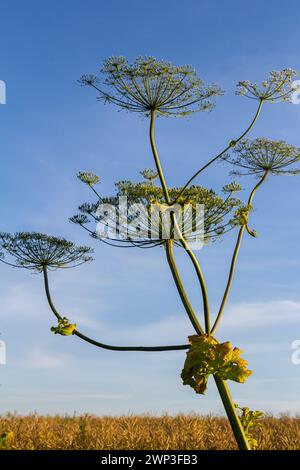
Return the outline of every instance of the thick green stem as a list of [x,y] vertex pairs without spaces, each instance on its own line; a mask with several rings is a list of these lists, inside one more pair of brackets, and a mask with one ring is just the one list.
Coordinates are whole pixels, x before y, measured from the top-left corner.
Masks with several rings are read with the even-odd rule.
[[[114,346],[99,342],[83,334],[76,329],[73,334],[78,337],[87,342],[93,345],[104,349],[118,351],[135,351],[154,352],[176,350],[184,350],[189,349],[190,345],[187,344],[183,345],[157,346],[150,347],[138,346]],[[49,286],[48,275],[46,265],[43,268],[45,290],[47,299],[50,307],[57,319],[62,319],[53,302],[51,296]]]
[[43,267],[44,283],[46,295],[49,305],[52,311],[58,320],[61,320],[62,318],[57,310],[54,305],[51,296],[49,286],[48,275],[47,271],[47,267],[44,265]]
[[218,375],[214,375],[214,379],[216,384],[230,423],[233,432],[240,451],[241,450],[252,450],[249,444],[242,425],[230,393],[227,385],[225,381],[221,379]]
[[209,306],[208,295],[205,280],[201,268],[197,259],[195,255],[191,249],[188,243],[185,239],[178,225],[174,212],[172,212],[171,215],[174,231],[174,235],[181,244],[187,254],[191,260],[195,270],[201,289],[203,303],[205,326],[205,331],[207,335],[210,335],[210,310]]
[[202,335],[204,332],[198,320],[190,303],[184,288],[177,266],[174,258],[173,249],[173,240],[167,240],[165,244],[166,254],[168,262],[174,281],[183,304],[191,322],[198,335]]
[[161,165],[156,146],[155,141],[154,133],[155,111],[151,111],[150,120],[150,127],[149,131],[151,147],[155,163],[158,173],[160,181],[164,194],[167,204],[170,204],[170,198],[169,193]]
[[[211,331],[212,336],[214,334],[219,324],[226,304],[231,287],[235,270],[237,259],[239,252],[243,236],[245,229],[244,225],[240,227],[238,235],[231,262],[228,279],[224,293],[217,317]],[[259,181],[255,186],[251,192],[248,201],[248,205],[251,205],[254,196],[257,190],[265,180],[268,174],[267,169]]]
[[203,303],[204,313],[205,327],[205,331],[208,336],[210,335],[210,311],[209,306],[208,295],[206,285],[202,271],[198,261],[195,255],[191,249],[187,241],[182,237],[179,241],[185,250],[190,259],[191,260],[197,275],[201,288]]

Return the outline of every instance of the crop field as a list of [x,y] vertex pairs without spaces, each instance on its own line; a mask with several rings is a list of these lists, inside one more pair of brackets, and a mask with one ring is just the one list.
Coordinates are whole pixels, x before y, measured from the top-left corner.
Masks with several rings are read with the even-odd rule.
[[[146,415],[142,416],[100,417],[88,415],[76,416],[41,416],[37,415],[21,416],[8,414],[0,417],[0,446],[1,450],[18,449],[36,450],[49,449],[60,449],[69,450],[73,449],[124,450],[200,450],[223,449],[236,449],[236,445],[226,418],[211,416],[186,415],[154,417]],[[252,433],[258,441],[260,449],[288,449],[293,450],[300,449],[300,417],[282,416],[278,418],[267,416],[261,421],[262,425]]]

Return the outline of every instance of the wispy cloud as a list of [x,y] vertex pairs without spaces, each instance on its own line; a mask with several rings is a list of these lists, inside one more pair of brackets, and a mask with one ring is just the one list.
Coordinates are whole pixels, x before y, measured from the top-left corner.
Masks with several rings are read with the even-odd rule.
[[255,302],[244,302],[230,305],[224,315],[222,327],[227,329],[232,328],[236,328],[253,327],[257,328],[264,325],[277,324],[279,323],[284,324],[296,324],[300,325],[300,302],[287,300],[279,300],[277,301]]
[[[246,328],[258,328],[264,325],[271,324],[276,325],[286,323],[291,324],[300,325],[300,302],[285,300],[281,301],[253,302],[246,302],[230,305],[225,313],[222,322],[222,330],[240,330],[245,331]],[[184,315],[168,315],[165,319],[153,322],[144,323],[140,326],[127,328],[123,327],[119,330],[114,328],[113,338],[120,341],[139,342],[186,342],[189,335],[194,333],[186,316]],[[249,343],[250,352],[267,352],[278,351],[279,345],[275,343],[260,344],[254,343]],[[104,325],[103,334],[109,334]]]
[[28,355],[22,362],[21,360],[21,365],[26,368],[33,369],[57,369],[64,368],[68,366],[72,359],[70,355],[64,354],[59,354],[52,352],[47,352],[40,349],[36,349],[28,354]]
[[13,317],[15,322],[15,316],[27,316],[31,317],[40,314],[40,310],[45,310],[45,305],[39,291],[37,284],[36,288],[32,283],[24,281],[25,282],[18,282],[14,284],[7,284],[2,281],[1,296],[1,316],[9,317]]

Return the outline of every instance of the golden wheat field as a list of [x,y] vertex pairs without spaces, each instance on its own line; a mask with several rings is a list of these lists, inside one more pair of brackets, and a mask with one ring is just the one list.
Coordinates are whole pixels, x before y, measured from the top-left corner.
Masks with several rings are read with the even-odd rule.
[[[30,450],[57,449],[69,450],[73,449],[124,450],[199,450],[222,449],[237,449],[226,419],[221,417],[192,415],[164,416],[160,417],[146,416],[97,417],[89,415],[75,416],[46,416],[32,415],[23,417],[9,414],[0,418],[0,435],[7,434],[9,438],[2,440],[0,447],[4,449],[26,449]],[[260,449],[300,449],[300,417],[283,416],[279,418],[268,416],[262,420],[262,426],[252,434],[257,438]]]

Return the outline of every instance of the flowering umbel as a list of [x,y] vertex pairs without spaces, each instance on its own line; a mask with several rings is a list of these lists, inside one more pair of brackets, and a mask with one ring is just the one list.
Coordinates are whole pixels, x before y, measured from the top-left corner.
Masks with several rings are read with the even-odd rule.
[[246,139],[237,145],[233,150],[231,154],[224,155],[223,159],[236,166],[242,169],[231,172],[236,175],[250,175],[252,174],[260,176],[266,172],[278,175],[288,174],[293,175],[300,173],[300,168],[290,166],[300,161],[300,149],[283,141],[275,141],[264,138],[259,138],[252,140]]
[[4,251],[14,258],[16,267],[25,268],[31,270],[42,271],[44,267],[52,270],[60,268],[73,267],[92,260],[91,256],[92,250],[84,246],[77,246],[63,238],[50,236],[44,234],[33,232],[20,232],[15,234],[4,233],[0,233],[0,245]]
[[[147,169],[141,172],[146,180],[141,182],[121,181],[116,183],[116,195],[101,197],[95,204],[85,203],[79,206],[80,213],[70,218],[70,221],[83,227],[94,237],[111,243],[141,247],[151,247],[161,245],[168,239],[174,239],[177,245],[175,230],[168,226],[170,219],[170,210],[174,211],[181,222],[182,234],[188,242],[201,238],[202,243],[212,242],[232,228],[230,213],[242,204],[240,200],[231,195],[240,188],[235,184],[226,187],[227,197],[223,198],[210,189],[199,186],[191,186],[177,199],[181,192],[181,187],[168,188],[171,199],[176,200],[176,204],[169,206],[165,204],[164,193],[161,187],[155,184],[156,172]],[[85,226],[92,220],[97,224],[97,230],[92,230]],[[122,206],[119,201],[126,196],[126,207]],[[121,234],[126,232],[126,236],[118,236]],[[201,205],[203,213],[198,210]],[[101,234],[98,228],[101,227]]]
[[79,172],[77,175],[78,179],[82,182],[90,186],[94,186],[96,184],[100,182],[100,177],[97,175],[93,173],[89,172]]
[[245,96],[252,99],[262,100],[268,102],[275,103],[284,101],[288,102],[291,101],[292,95],[297,89],[293,84],[296,73],[293,69],[287,68],[280,71],[272,71],[264,82],[263,81],[260,85],[254,82],[246,81],[240,81],[237,86],[237,94]]
[[110,57],[104,63],[101,72],[104,77],[103,83],[106,89],[99,88],[101,80],[95,75],[91,74],[83,75],[79,81],[83,85],[91,86],[99,92],[99,98],[105,102],[112,103],[125,110],[149,115],[152,110],[160,115],[169,116],[184,116],[199,111],[211,110],[214,104],[213,98],[223,93],[215,84],[206,86],[198,76],[194,68],[188,65],[176,66],[165,60],[157,60],[153,57],[138,57],[133,64],[129,64],[124,57]]
[[242,191],[242,186],[238,183],[235,181],[232,182],[227,184],[223,187],[223,192],[226,193],[232,194],[237,192]]
[[186,360],[181,375],[184,385],[189,385],[194,389],[196,393],[205,394],[207,387],[207,382],[210,375],[218,374],[218,376],[224,380],[232,380],[236,382],[243,383],[252,372],[247,369],[247,361],[241,358],[242,351],[238,348],[233,348],[230,342],[218,343],[215,337],[203,335],[202,336],[194,335],[189,337],[191,346],[187,353]]
[[141,177],[142,175],[144,179],[149,181],[151,183],[156,179],[158,178],[158,172],[152,169],[145,168],[144,170],[140,171]]

